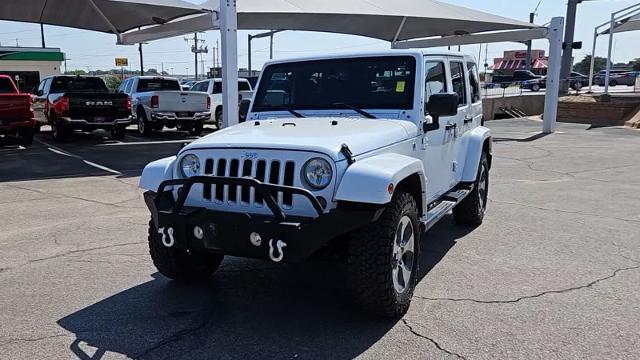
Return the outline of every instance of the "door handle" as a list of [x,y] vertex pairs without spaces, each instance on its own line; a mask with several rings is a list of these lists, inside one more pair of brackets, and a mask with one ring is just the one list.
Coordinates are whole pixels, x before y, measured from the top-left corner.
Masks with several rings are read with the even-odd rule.
[[445,127],[446,130],[450,130],[455,129],[457,128],[457,124],[455,123],[451,124],[447,124]]
[[465,118],[464,120],[464,124],[467,124],[473,121],[473,118]]

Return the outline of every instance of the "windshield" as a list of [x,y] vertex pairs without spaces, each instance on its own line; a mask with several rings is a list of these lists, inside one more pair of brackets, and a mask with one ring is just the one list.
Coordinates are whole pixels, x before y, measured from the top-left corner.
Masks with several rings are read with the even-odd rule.
[[12,81],[7,78],[0,78],[0,94],[13,93],[17,92],[16,91],[16,90],[12,82]]
[[295,109],[344,109],[344,105],[338,107],[337,104],[348,104],[353,107],[363,109],[413,109],[416,61],[412,56],[392,56],[390,57],[369,57],[298,62],[270,65],[264,70],[253,107],[253,111],[268,111],[280,108]]
[[174,79],[139,79],[137,88],[137,92],[167,91],[181,91],[182,89],[178,81]]
[[55,77],[51,86],[50,93],[77,92],[109,92],[103,80],[95,77],[66,77]]

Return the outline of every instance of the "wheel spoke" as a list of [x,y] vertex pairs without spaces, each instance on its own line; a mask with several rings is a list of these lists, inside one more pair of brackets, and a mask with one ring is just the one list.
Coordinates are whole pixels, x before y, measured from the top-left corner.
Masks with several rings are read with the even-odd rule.
[[410,222],[407,222],[403,234],[402,242],[401,244],[403,248],[406,248],[410,241],[412,241],[413,237],[413,226],[411,226]]

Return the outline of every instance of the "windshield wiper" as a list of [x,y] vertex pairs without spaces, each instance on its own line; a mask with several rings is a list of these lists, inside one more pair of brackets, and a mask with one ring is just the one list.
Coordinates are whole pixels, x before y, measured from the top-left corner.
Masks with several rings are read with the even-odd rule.
[[332,106],[342,106],[350,109],[356,112],[366,118],[371,119],[377,119],[375,116],[370,113],[346,103],[339,102],[337,103],[333,103]]
[[287,111],[293,115],[298,118],[305,118],[305,116],[298,112],[294,110],[287,106],[268,106],[269,109],[278,110],[283,110]]

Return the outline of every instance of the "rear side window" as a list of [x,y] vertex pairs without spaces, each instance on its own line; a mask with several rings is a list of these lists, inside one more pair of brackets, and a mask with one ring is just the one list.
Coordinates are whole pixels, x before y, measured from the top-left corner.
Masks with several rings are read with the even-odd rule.
[[103,80],[99,78],[91,77],[55,77],[51,85],[50,93],[75,92],[109,92]]
[[426,63],[426,67],[425,71],[426,75],[425,84],[425,102],[427,105],[432,94],[447,93],[447,88],[445,70],[445,66],[443,62],[435,61],[431,61]]
[[478,70],[476,64],[472,62],[467,63],[469,82],[470,80],[471,92],[471,97],[472,103],[476,103],[476,102],[480,101],[480,92],[479,79]]
[[134,83],[134,79],[129,79],[131,80],[127,80],[127,83],[125,89],[125,93],[130,94]]
[[4,94],[11,93],[15,93],[16,91],[15,87],[14,87],[12,82],[7,78],[0,78],[0,93]]
[[180,91],[182,90],[178,81],[170,79],[139,79],[138,81],[137,92],[165,91]]
[[453,91],[458,94],[458,104],[461,106],[467,104],[467,95],[465,77],[463,63],[459,62],[450,62],[452,81]]
[[243,81],[239,81],[241,82],[238,82],[238,87],[239,91],[251,91],[251,88],[248,82]]

